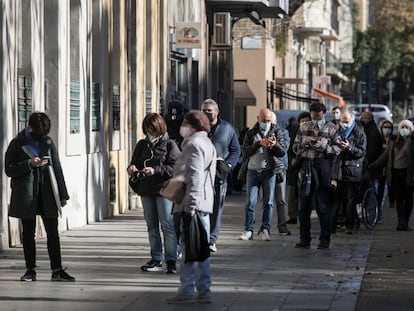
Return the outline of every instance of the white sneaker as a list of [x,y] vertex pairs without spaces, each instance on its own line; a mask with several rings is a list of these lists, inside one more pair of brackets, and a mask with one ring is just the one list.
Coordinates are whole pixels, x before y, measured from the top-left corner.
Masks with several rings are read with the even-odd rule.
[[270,241],[270,238],[269,233],[267,229],[262,229],[264,230],[260,232],[259,235],[260,235],[262,240],[265,241]]
[[239,240],[253,240],[253,235],[252,231],[245,231],[239,236]]
[[217,252],[217,248],[215,243],[213,243],[209,245],[209,248],[211,252]]

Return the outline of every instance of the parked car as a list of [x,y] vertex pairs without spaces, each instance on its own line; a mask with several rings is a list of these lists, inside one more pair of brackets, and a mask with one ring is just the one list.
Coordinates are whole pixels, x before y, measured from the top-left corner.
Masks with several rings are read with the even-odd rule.
[[393,124],[393,115],[388,106],[380,104],[371,104],[370,106],[367,104],[363,104],[359,105],[351,106],[350,109],[354,110],[355,114],[359,117],[361,113],[365,111],[371,111],[373,114],[374,120],[376,123],[378,127],[386,120],[392,122]]

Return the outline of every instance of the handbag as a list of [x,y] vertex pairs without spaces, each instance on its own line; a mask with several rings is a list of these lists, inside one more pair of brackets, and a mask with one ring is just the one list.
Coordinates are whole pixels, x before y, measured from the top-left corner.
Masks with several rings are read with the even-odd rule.
[[218,160],[217,158],[216,171],[216,179],[222,182],[227,180],[227,177],[231,170],[231,168],[223,159],[219,158]]
[[202,222],[201,217],[201,212],[198,211],[191,215],[187,213],[183,213],[182,215],[184,234],[184,240],[185,250],[184,261],[185,263],[194,262],[203,262],[210,257],[210,253],[208,237],[206,230]]
[[162,187],[159,193],[162,196],[177,204],[181,203],[184,197],[186,189],[185,183],[177,178],[173,177],[166,181]]
[[48,165],[48,172],[51,184],[52,191],[57,208],[58,214],[61,218],[62,216],[62,210],[59,192],[57,181],[53,168],[51,165]]

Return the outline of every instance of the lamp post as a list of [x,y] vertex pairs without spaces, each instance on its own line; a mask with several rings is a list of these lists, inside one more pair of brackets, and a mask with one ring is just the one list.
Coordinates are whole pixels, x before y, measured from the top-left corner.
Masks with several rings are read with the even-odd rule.
[[389,107],[392,113],[392,104],[393,106],[392,99],[392,95],[393,89],[395,85],[395,83],[391,80],[390,79],[387,83],[388,90],[389,96]]

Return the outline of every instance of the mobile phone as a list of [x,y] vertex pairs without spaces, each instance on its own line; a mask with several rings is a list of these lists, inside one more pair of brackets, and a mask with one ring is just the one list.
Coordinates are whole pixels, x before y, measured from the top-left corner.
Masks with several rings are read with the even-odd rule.
[[50,160],[50,156],[49,155],[45,155],[44,157],[43,155],[41,159],[44,160],[48,160],[49,161]]

